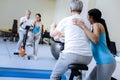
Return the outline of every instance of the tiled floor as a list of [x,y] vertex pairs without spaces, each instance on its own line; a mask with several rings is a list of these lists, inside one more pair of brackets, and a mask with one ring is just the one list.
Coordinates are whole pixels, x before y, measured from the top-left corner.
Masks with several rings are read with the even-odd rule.
[[[39,49],[38,60],[27,60],[26,58],[22,58],[18,56],[13,55],[13,53],[15,50],[16,46],[16,42],[3,42],[1,38],[0,39],[0,67],[4,67],[19,68],[34,69],[39,69],[48,70],[52,70],[56,62],[56,61],[51,54],[50,49],[51,48],[47,45],[39,45]],[[117,62],[117,67],[115,72],[114,72],[113,76],[119,80],[120,80],[120,62]],[[0,80],[37,80],[39,79],[35,79],[19,78],[14,78],[0,77]],[[94,60],[90,63],[89,67],[89,71],[87,71],[87,75],[88,75],[94,66],[95,64]],[[68,78],[69,72],[69,71],[66,74]],[[43,80],[42,78],[41,80]]]

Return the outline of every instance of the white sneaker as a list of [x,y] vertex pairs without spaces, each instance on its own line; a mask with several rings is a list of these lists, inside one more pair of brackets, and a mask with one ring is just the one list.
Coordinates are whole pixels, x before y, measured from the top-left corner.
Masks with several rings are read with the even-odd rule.
[[39,58],[36,56],[34,56],[34,59],[37,60]]

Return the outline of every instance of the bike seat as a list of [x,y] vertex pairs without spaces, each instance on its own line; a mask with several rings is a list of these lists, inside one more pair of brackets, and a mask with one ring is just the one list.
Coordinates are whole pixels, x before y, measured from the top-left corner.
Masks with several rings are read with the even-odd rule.
[[88,70],[88,66],[84,64],[70,64],[68,67],[69,69],[74,70]]

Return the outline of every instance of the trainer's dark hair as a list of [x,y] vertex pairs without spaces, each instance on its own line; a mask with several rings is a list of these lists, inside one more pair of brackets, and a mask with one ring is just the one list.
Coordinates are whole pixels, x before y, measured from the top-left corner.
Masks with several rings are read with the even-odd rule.
[[101,19],[102,14],[100,10],[98,9],[94,9],[96,8],[92,9],[88,11],[88,15],[93,18],[94,21],[101,23],[104,27],[106,35],[106,40],[108,48],[110,49],[110,39],[109,34],[105,20],[102,18]]
[[42,14],[38,13],[35,15],[41,17],[41,15]]

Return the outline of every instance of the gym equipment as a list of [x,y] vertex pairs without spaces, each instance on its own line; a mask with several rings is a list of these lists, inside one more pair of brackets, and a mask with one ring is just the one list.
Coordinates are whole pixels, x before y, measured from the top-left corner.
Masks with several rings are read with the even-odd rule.
[[0,30],[1,36],[1,37],[5,38],[2,40],[5,41],[9,40],[9,39],[11,35],[11,29],[7,30]]
[[13,21],[13,23],[12,30],[10,31],[12,31],[11,36],[10,42],[11,41],[18,41],[18,22],[15,18]]
[[23,41],[23,45],[21,47],[20,56],[23,57],[25,56],[25,50],[26,42],[28,34],[28,32],[31,26],[26,26],[25,30],[26,28],[26,34],[24,36]]
[[3,33],[3,37],[6,37],[2,40],[4,41],[8,41],[6,40],[13,41],[18,41],[18,29],[17,31],[18,24],[17,26],[18,22],[15,18],[13,21],[13,24],[12,29],[6,30],[8,31],[2,31]]
[[116,45],[114,41],[111,41],[110,44],[110,45],[109,47],[111,52],[115,57],[117,53]]
[[51,38],[51,43],[50,41],[51,45],[50,46],[52,54],[55,59],[58,59],[59,57],[60,52],[63,50],[64,50],[64,43],[60,41],[55,41],[54,38]]
[[111,79],[112,80],[118,80],[113,77]]
[[49,33],[46,29],[45,31],[41,36],[41,41],[40,39],[41,44],[45,44],[43,43],[47,44],[46,41],[43,40],[46,38],[49,40],[47,41],[49,44],[50,46],[50,41],[51,37],[50,36],[50,31]]
[[[6,68],[0,67],[0,77],[11,77],[16,78],[14,77],[19,78],[27,78],[40,79],[50,79],[50,77],[52,70],[42,70],[34,69],[30,69],[16,68]],[[63,74],[62,79],[62,80],[66,80],[66,78]]]
[[69,78],[69,80],[73,80],[75,76],[79,76],[80,80],[86,80],[85,76],[86,77],[85,71],[83,74],[83,69],[84,71],[88,70],[88,66],[84,64],[70,64],[68,68],[71,70],[71,74]]
[[33,40],[34,38],[34,43],[33,47],[34,47],[33,53],[35,54],[35,41],[36,37],[34,36]]
[[41,37],[39,43],[39,44],[43,44],[43,39],[44,29],[44,25],[42,23],[42,28]]

